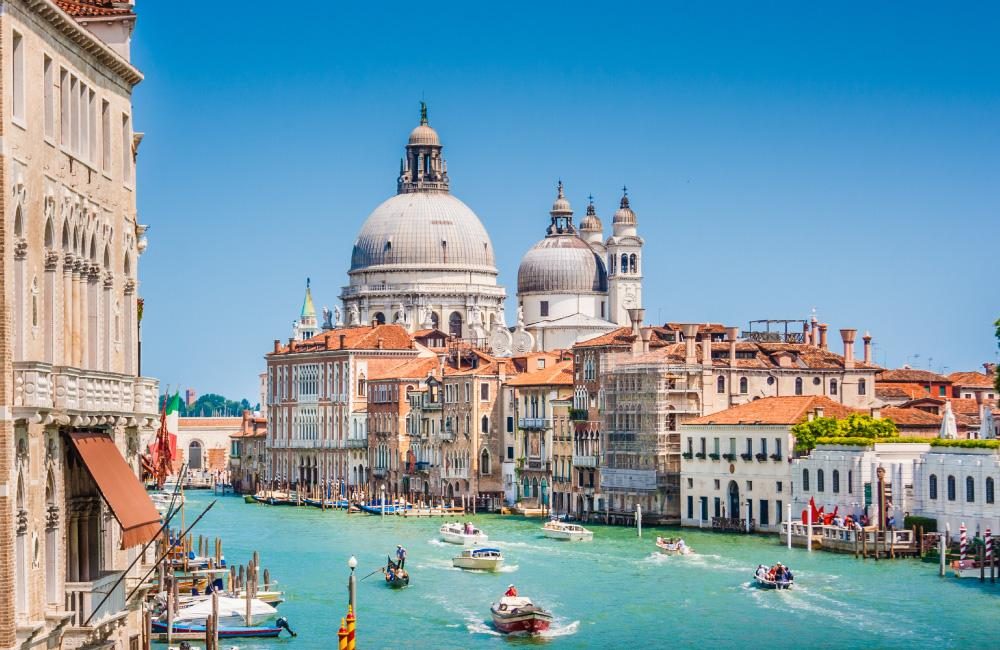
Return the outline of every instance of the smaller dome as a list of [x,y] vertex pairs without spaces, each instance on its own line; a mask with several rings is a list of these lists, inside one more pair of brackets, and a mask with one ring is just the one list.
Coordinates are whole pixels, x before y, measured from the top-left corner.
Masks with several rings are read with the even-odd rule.
[[615,213],[613,219],[613,224],[636,225],[637,220],[635,213],[631,210],[627,193],[627,189],[623,188],[624,193],[620,203],[620,207]]
[[596,214],[596,210],[593,201],[592,195],[589,199],[590,201],[587,207],[586,215],[580,224],[580,230],[583,232],[601,232],[603,228],[601,220]]
[[409,145],[440,146],[440,141],[437,132],[431,127],[425,123],[419,125],[410,132],[408,143]]
[[558,183],[558,195],[552,206],[550,213],[553,216],[572,215],[573,213],[571,206],[567,199],[565,197],[561,179]]
[[518,294],[535,293],[566,294],[601,293],[607,292],[608,288],[607,273],[602,259],[593,253],[588,244],[574,234],[553,235],[547,236],[526,253],[521,262],[518,273]]

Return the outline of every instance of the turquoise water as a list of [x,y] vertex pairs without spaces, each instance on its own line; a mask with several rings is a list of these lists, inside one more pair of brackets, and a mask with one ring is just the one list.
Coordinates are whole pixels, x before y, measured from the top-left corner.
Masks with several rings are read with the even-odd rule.
[[[236,640],[240,649],[283,648],[290,650],[336,648],[336,633],[347,602],[348,557],[358,557],[358,578],[381,566],[398,542],[407,547],[411,587],[398,591],[384,587],[378,574],[358,584],[358,648],[479,648],[542,645],[554,648],[677,647],[766,647],[908,648],[928,646],[953,647],[974,643],[987,648],[1000,643],[1000,585],[937,576],[937,566],[913,560],[863,561],[847,556],[785,548],[772,537],[748,537],[684,530],[683,535],[698,555],[672,558],[656,553],[653,543],[659,530],[647,528],[640,540],[633,529],[593,526],[595,541],[573,543],[544,539],[538,530],[543,521],[486,515],[470,517],[505,552],[507,567],[497,575],[452,569],[451,560],[460,547],[436,541],[440,518],[412,520],[297,508],[245,504],[241,497],[223,496],[194,532],[223,538],[227,561],[244,564],[255,549],[288,598],[279,608],[299,637],[265,641]],[[555,614],[553,629],[541,639],[505,638],[492,630],[488,608],[510,583]],[[787,592],[760,591],[748,585],[756,564],[787,563],[796,575],[796,588]],[[186,518],[189,523],[212,496],[189,491]]]

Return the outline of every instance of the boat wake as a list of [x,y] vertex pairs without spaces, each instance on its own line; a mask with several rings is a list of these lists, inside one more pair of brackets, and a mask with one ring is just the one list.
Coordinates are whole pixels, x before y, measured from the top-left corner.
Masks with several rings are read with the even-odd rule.
[[548,630],[537,635],[544,638],[552,638],[570,635],[577,633],[580,621],[574,621],[566,625],[559,627],[552,627]]
[[482,634],[492,636],[503,636],[503,634],[494,628],[488,623],[482,620],[478,620],[473,617],[468,617],[466,627],[470,634]]
[[499,573],[512,573],[518,570],[519,566],[515,564],[516,565],[505,565],[501,567],[496,571]]
[[453,547],[454,545],[445,542],[436,538],[428,540],[428,544],[439,547]]

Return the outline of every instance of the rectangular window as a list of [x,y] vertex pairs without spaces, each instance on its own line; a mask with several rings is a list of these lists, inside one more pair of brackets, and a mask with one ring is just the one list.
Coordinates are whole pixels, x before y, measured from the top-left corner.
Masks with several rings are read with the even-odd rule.
[[721,517],[721,497],[714,497],[714,517],[718,518]]
[[47,139],[54,139],[55,121],[53,62],[48,55],[43,56],[43,92],[44,134]]
[[549,305],[548,301],[540,301],[540,315],[543,317],[547,317],[549,314]]
[[[507,417],[507,431],[508,433],[512,433],[514,429],[514,418],[512,417]],[[511,450],[511,454],[513,448],[509,448]]]
[[81,81],[79,88],[78,121],[80,134],[79,139],[79,146],[77,153],[81,159],[85,159],[90,149],[89,132],[89,127],[90,121],[88,111],[88,101],[89,95],[87,86]]
[[693,457],[693,438],[688,436],[687,440],[688,454],[692,455]]
[[693,519],[693,496],[688,494],[687,499],[687,519]]
[[747,438],[745,439],[746,443],[746,452],[747,456],[752,455],[752,440],[751,438]]
[[102,144],[101,159],[102,168],[105,173],[110,173],[111,161],[111,132],[110,105],[107,100],[102,100],[101,105],[101,140]]
[[775,438],[775,454],[779,459],[781,458],[782,450],[781,438]]
[[130,185],[132,181],[132,162],[131,129],[130,118],[127,114],[123,114],[121,130],[123,183]]
[[700,437],[700,453],[701,453],[703,457],[706,453],[706,438],[702,437],[701,439]]
[[767,439],[765,438],[761,438],[761,453],[765,455],[767,455]]
[[775,524],[779,525],[783,522],[782,516],[783,514],[782,501],[776,499],[775,504],[776,508],[775,509]]
[[733,456],[737,455],[736,454],[736,439],[737,438],[734,437],[730,438],[730,449],[729,453]]
[[713,451],[717,456],[720,452],[720,439],[719,437],[715,437],[713,441]]
[[714,488],[717,490],[721,489],[720,488],[720,479],[714,479]]
[[759,526],[769,526],[769,501],[762,499],[759,503]]
[[69,127],[70,131],[69,138],[69,147],[71,151],[75,153],[79,148],[79,85],[75,76],[71,75],[69,87],[69,106],[70,114]]
[[480,397],[481,401],[488,401],[490,392],[489,388],[489,384],[483,382],[480,386]]
[[25,110],[24,71],[24,47],[22,35],[13,31],[12,43],[13,41],[12,70],[12,115],[15,120],[24,120]]
[[98,135],[97,124],[97,111],[96,92],[93,90],[89,90],[88,105],[87,109],[89,120],[89,137],[88,135],[89,148],[87,152],[88,159],[93,165],[97,164]]
[[783,485],[782,481],[777,481],[776,484],[776,492],[781,493],[783,489]]
[[65,69],[60,70],[60,136],[59,141],[62,146],[69,146],[70,142],[70,88],[69,75]]
[[708,520],[708,496],[700,497],[700,508],[701,510],[700,515],[700,520],[704,521]]
[[746,490],[749,491],[747,492],[752,491],[752,481],[748,480],[746,482]]
[[939,395],[941,396],[945,396],[946,394],[946,388],[943,384],[942,386],[939,386]]

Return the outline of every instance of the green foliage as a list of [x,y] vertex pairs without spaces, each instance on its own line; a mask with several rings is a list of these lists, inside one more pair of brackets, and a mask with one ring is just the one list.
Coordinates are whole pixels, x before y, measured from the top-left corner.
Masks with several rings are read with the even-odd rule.
[[815,444],[834,445],[863,446],[870,446],[876,443],[882,444],[885,443],[897,444],[902,443],[916,443],[931,444],[934,439],[926,438],[895,437],[887,438],[874,438],[858,436],[832,436],[828,437],[820,437],[815,440]]
[[848,438],[862,440],[862,442],[844,443],[824,443],[828,444],[871,444],[873,441],[896,437],[899,433],[895,423],[888,419],[875,419],[868,415],[854,413],[843,419],[828,417],[816,418],[812,420],[795,425],[791,429],[796,438],[795,450],[802,452],[807,452],[815,446],[820,438],[829,439],[841,439]]
[[[179,413],[179,417],[241,417],[244,410],[259,410],[259,404],[253,406],[246,398],[236,402],[217,394],[208,393],[199,397],[190,407],[181,398]],[[169,399],[168,395],[160,395],[159,410],[163,409],[165,400]]]
[[916,516],[905,516],[903,525],[905,529],[911,529],[915,527],[918,529],[922,527],[925,533],[933,532],[937,532],[937,520],[933,518]]
[[942,447],[972,448],[995,449],[1000,448],[1000,440],[992,439],[982,439],[960,440],[934,438],[930,440],[931,446]]

